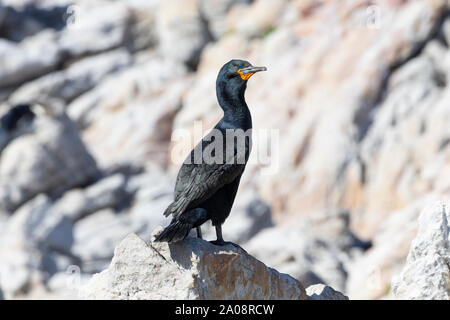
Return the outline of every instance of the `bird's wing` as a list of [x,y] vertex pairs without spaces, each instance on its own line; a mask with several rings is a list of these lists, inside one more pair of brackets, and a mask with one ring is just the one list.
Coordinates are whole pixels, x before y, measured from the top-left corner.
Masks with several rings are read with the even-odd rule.
[[[214,194],[223,186],[230,183],[244,171],[244,165],[238,164],[202,164],[200,165],[186,165],[191,167],[184,169],[185,168],[180,169],[183,170],[182,180],[178,180],[176,186],[176,196],[175,200],[167,209],[163,215],[167,216],[171,214],[176,218],[185,211],[190,208],[194,207],[206,200]],[[190,171],[189,175],[186,174]]]
[[[238,153],[236,146],[233,151],[228,154],[224,151],[224,158],[221,163],[217,163],[210,161],[205,161],[205,154],[201,152],[208,146],[210,140],[207,135],[191,152],[181,167],[177,179],[175,186],[175,199],[169,206],[164,213],[165,217],[171,214],[176,218],[185,211],[198,205],[209,198],[225,185],[234,181],[244,170],[246,161],[243,161],[242,154]],[[246,155],[248,155],[248,145],[246,145]],[[197,156],[202,161],[195,161]]]

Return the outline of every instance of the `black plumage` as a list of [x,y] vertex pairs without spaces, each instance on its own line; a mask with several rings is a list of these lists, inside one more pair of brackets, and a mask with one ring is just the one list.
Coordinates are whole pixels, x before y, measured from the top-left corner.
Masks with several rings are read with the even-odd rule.
[[[245,168],[251,149],[251,134],[252,122],[251,115],[244,96],[248,79],[256,72],[265,71],[266,67],[253,67],[249,62],[241,60],[232,60],[221,68],[216,83],[216,92],[219,104],[224,111],[224,115],[211,132],[203,138],[186,159],[179,171],[174,192],[175,199],[168,207],[164,213],[165,216],[172,215],[172,220],[169,226],[165,228],[163,232],[156,237],[155,241],[175,242],[184,239],[189,233],[192,228],[197,228],[197,235],[201,237],[200,226],[210,219],[216,229],[217,240],[212,242],[221,245],[225,244],[222,235],[221,226],[230,213],[237,191],[241,176]],[[217,153],[222,152],[222,157]]]

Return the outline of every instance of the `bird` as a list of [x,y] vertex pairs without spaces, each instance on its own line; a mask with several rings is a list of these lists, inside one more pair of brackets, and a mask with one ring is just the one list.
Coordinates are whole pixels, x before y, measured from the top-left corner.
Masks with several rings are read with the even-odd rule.
[[222,66],[218,74],[216,82],[216,94],[219,105],[223,111],[223,116],[210,132],[197,144],[187,157],[179,170],[175,184],[174,199],[164,212],[164,216],[173,216],[170,224],[155,238],[154,242],[177,242],[186,238],[192,229],[196,228],[198,238],[202,238],[201,225],[210,219],[215,228],[217,239],[210,243],[221,246],[231,243],[224,241],[222,234],[222,225],[229,215],[235,199],[240,181],[249,157],[252,144],[251,137],[252,121],[251,114],[245,99],[245,93],[247,86],[247,82],[256,72],[267,71],[267,67],[257,67],[245,60],[233,59]]

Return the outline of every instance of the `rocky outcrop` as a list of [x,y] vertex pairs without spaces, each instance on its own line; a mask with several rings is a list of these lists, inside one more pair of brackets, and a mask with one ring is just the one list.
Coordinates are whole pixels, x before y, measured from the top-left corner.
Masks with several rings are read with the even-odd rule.
[[73,64],[67,69],[50,73],[35,80],[28,82],[16,90],[10,97],[10,102],[33,101],[44,98],[58,98],[68,102],[74,99],[94,87],[109,74],[117,72],[127,66],[131,63],[131,56],[124,50],[119,49],[84,59]]
[[309,287],[306,290],[308,297],[309,300],[349,300],[349,298],[341,293],[328,286],[321,284],[317,284]]
[[390,216],[381,225],[376,235],[372,240],[372,248],[366,251],[364,255],[360,255],[351,261],[348,270],[349,275],[345,292],[353,299],[368,299],[393,298],[392,293],[392,278],[401,272],[409,250],[411,242],[417,234],[417,220],[423,209],[436,203],[441,198],[433,193],[427,197],[421,198],[409,204],[406,208],[392,212]]
[[[306,299],[305,290],[300,282],[286,274],[282,274],[258,261],[242,249],[231,244],[224,247],[215,246],[203,240],[195,238],[188,238],[184,241],[176,244],[158,243],[147,244],[136,235],[132,234],[126,237],[115,250],[115,255],[108,269],[94,276],[86,286],[81,289],[81,296],[88,299],[302,299]],[[154,235],[163,230],[158,228]]]
[[393,292],[397,299],[417,299],[446,300],[450,300],[450,213],[448,205],[442,203],[438,203],[426,209],[420,214],[418,221],[418,231],[417,235],[413,241],[403,270],[399,276],[394,279],[393,284]]
[[0,38],[0,88],[19,84],[25,81],[42,75],[56,69],[62,58],[62,54],[56,43],[56,34],[51,31],[47,31],[28,38],[19,44],[14,43]]
[[81,139],[78,131],[73,123],[63,110],[57,105],[36,106],[39,112],[32,122],[21,132],[14,132],[14,137],[2,151],[0,166],[0,209],[12,212],[22,204],[40,193],[60,193],[72,188],[91,182],[100,175],[95,161]]

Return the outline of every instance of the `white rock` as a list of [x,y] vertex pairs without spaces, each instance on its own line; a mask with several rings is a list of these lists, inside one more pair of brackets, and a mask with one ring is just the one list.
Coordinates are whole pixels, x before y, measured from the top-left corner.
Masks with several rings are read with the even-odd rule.
[[450,209],[445,203],[438,203],[433,206],[425,209],[418,218],[418,232],[416,238],[412,241],[410,250],[407,258],[405,267],[400,275],[393,280],[393,290],[396,297],[400,299],[417,299],[446,300],[450,300]]
[[178,0],[166,0],[161,2],[157,15],[157,27],[160,44],[159,50],[161,51],[162,55],[183,63],[192,68],[197,66],[201,51],[207,42],[211,40],[211,36],[208,32],[205,21],[203,21],[198,7],[198,2],[194,0],[176,1]]
[[349,300],[349,298],[341,293],[328,286],[321,284],[318,284],[310,286],[306,289],[307,296],[308,294],[308,299],[313,300]]
[[107,208],[118,208],[129,196],[128,192],[125,190],[126,184],[126,178],[121,174],[116,174],[100,180],[94,184],[84,189],[74,189],[67,192],[53,204],[52,210],[56,211],[61,215],[65,215],[74,220],[78,220],[96,211]]
[[247,0],[218,0],[214,1],[202,0],[199,3],[200,9],[202,14],[208,23],[208,28],[216,40],[223,36],[226,30],[226,20],[227,14],[229,10],[237,6],[243,5],[242,6],[246,5],[251,1]]
[[423,208],[436,202],[440,198],[435,195],[430,196],[418,199],[409,205],[404,209],[392,212],[388,218],[383,222],[372,241],[372,247],[363,254],[357,257],[349,264],[348,273],[348,277],[346,285],[346,293],[352,299],[378,299],[392,295],[391,284],[393,276],[401,272],[408,253],[411,242],[417,233],[417,220]]
[[98,53],[116,48],[125,44],[127,37],[127,33],[131,25],[132,18],[131,12],[123,2],[113,2],[97,1],[95,2],[84,2],[76,5],[75,9],[73,22],[59,34],[58,44],[61,50],[65,52],[70,57],[78,57]]
[[74,227],[73,232],[73,245],[71,249],[71,254],[79,258],[82,264],[83,272],[91,273],[98,272],[107,266],[113,254],[115,246],[128,234],[135,231],[130,223],[130,220],[117,214],[112,209],[103,209],[77,222]]
[[[94,276],[87,285],[80,290],[80,296],[89,299],[302,299],[306,298],[304,289],[298,281],[288,275],[279,273],[275,270],[267,267],[241,249],[230,245],[223,247],[219,247],[197,238],[188,238],[179,244],[153,243],[149,245],[132,233],[126,237],[115,250],[115,255],[108,269]],[[162,232],[160,227],[156,232]]]
[[96,86],[107,74],[114,73],[127,66],[131,63],[131,56],[124,50],[121,49],[86,58],[76,62],[66,69],[61,71],[54,72],[27,83],[22,86],[11,95],[10,99],[10,103],[19,103],[25,101],[34,101],[39,98],[54,97],[69,101],[73,99]]
[[289,225],[277,226],[263,230],[257,234],[245,245],[249,253],[270,266],[282,272],[288,273],[300,281],[306,286],[319,283],[325,283],[339,290],[344,290],[347,276],[347,263],[350,258],[351,252],[344,252],[351,250],[338,247],[335,240],[332,236],[329,228],[323,228],[321,231],[315,230],[314,226],[309,223],[290,223]]
[[0,285],[7,299],[19,294],[24,293],[34,278],[38,277],[41,260],[41,254],[38,247],[41,242],[45,240],[54,227],[61,221],[59,217],[47,217],[51,201],[46,197],[42,195],[35,198],[19,209],[13,217],[9,219],[0,236]]
[[[150,157],[163,167],[167,165],[168,146],[171,136],[172,120],[181,105],[181,98],[190,85],[189,78],[176,79],[187,72],[183,66],[160,57],[151,56],[145,58],[143,62],[138,62],[118,75],[110,77],[92,90],[74,100],[68,107],[68,113],[77,122],[80,127],[87,127],[83,137],[101,167],[108,167],[123,164],[133,164],[144,167]],[[128,156],[133,153],[133,157]]]
[[86,183],[98,176],[98,170],[95,161],[85,147],[76,127],[64,113],[60,115],[44,115],[36,117],[34,121],[32,134],[26,134],[19,137],[10,142],[3,151],[0,164],[0,206],[8,211],[12,211],[26,201],[40,193],[60,192]]
[[16,44],[0,38],[0,87],[5,86],[17,85],[22,82],[44,74],[56,68],[61,59],[61,52],[56,42],[56,35],[51,31],[45,31],[38,34],[25,40],[20,44]]

